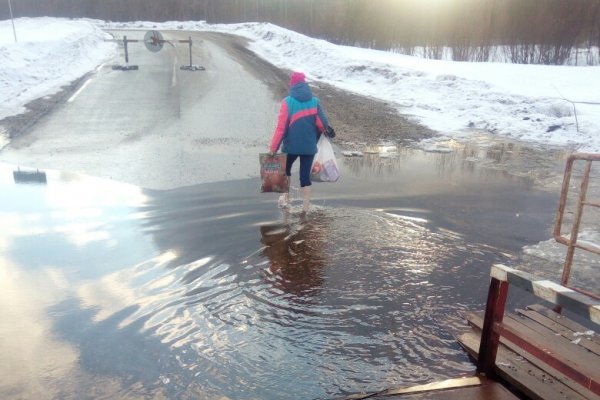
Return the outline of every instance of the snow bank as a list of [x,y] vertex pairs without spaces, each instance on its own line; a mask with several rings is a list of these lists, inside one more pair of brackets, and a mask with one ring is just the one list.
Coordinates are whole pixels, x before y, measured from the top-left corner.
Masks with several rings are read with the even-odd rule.
[[314,39],[269,23],[219,24],[213,25],[202,22],[175,22],[157,23],[140,21],[126,24],[112,24],[111,27],[149,29],[176,29],[214,31],[234,34],[251,39],[250,49],[263,58],[281,68],[304,71],[310,79],[328,83],[347,90],[395,103],[400,113],[411,116],[419,122],[439,132],[446,137],[464,136],[466,130],[482,130],[512,138],[546,144],[564,146],[587,152],[600,152],[600,105],[582,104],[582,102],[600,103],[600,66],[593,67],[526,65],[499,63],[476,63],[426,59],[389,52],[335,45],[323,40]]
[[103,40],[111,37],[93,24],[87,21],[52,18],[20,18],[15,20],[18,43],[14,43],[11,20],[0,21],[0,90],[2,94],[0,104],[0,120],[6,117],[24,112],[24,105],[31,101],[57,92],[60,87],[69,83],[95,68],[109,57],[113,56],[117,45]]

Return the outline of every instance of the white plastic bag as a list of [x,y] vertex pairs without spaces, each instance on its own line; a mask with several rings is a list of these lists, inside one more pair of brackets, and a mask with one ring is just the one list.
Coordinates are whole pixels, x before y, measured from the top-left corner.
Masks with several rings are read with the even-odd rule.
[[320,182],[334,182],[339,179],[340,175],[335,156],[332,146],[325,134],[321,134],[317,146],[318,151],[314,158],[311,170],[311,181]]

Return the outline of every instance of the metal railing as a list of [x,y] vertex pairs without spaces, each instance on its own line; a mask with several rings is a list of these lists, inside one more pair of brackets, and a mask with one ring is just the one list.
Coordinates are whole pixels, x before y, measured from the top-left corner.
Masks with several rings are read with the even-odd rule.
[[[569,286],[568,282],[570,277],[573,260],[576,248],[596,254],[600,255],[600,247],[581,243],[578,243],[578,239],[581,222],[585,206],[600,208],[600,201],[587,201],[587,195],[592,165],[593,161],[600,161],[600,154],[595,154],[575,153],[568,158],[565,170],[559,204],[554,229],[554,239],[558,242],[568,247],[562,273],[561,284],[564,286],[596,298],[600,298],[597,294],[591,293],[583,289]],[[575,161],[585,161],[578,199],[576,205],[573,224],[571,229],[570,236],[563,236],[561,232],[573,168]]]

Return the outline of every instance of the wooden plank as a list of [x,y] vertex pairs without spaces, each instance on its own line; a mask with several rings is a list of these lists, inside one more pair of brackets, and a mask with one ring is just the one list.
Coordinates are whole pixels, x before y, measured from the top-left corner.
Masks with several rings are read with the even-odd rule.
[[[586,398],[567,386],[562,382],[549,375],[545,372],[532,364],[516,353],[501,345],[498,349],[495,370],[497,376],[512,385],[529,398],[535,400],[585,400]],[[469,332],[461,335],[458,340],[461,345],[469,354],[473,359],[477,360],[479,351],[480,335],[475,332]]]
[[590,374],[600,381],[600,368],[593,368],[600,365],[600,358],[592,352],[575,344],[548,328],[532,320],[522,316],[510,314],[506,321],[508,326],[521,331],[531,339],[542,346],[545,346],[549,351],[554,353],[567,359],[573,359],[575,364],[580,364],[582,370],[588,370]]
[[563,307],[588,319],[600,325],[600,301],[596,300],[591,297],[548,280],[536,280],[531,274],[521,271],[500,264],[496,264],[492,266],[491,274],[492,278],[507,282],[524,290],[534,294],[538,297],[559,306]]
[[446,399],[450,400],[452,399],[461,400],[465,399],[498,400],[518,400],[518,398],[499,383],[481,376],[467,376],[465,377],[455,378],[419,385],[390,389],[374,393],[364,393],[351,395],[343,398],[343,400],[384,399]]
[[[598,394],[599,388],[597,384],[597,362],[583,366],[567,352],[560,350],[557,355],[551,343],[542,343],[539,334],[507,316],[505,322],[501,338],[501,343],[508,348],[516,352],[548,374],[562,381],[568,386],[586,397],[600,400]],[[466,318],[472,326],[481,329],[483,321],[481,316],[474,313],[469,313]]]
[[576,332],[552,320],[552,319],[533,310],[525,310],[517,309],[516,311],[518,314],[530,319],[547,328],[553,332],[565,338],[571,343],[578,345],[599,356],[600,356],[600,344],[598,344],[589,339],[592,335],[577,334],[588,332],[586,331],[580,331]]
[[463,400],[467,399],[472,400],[519,400],[519,398],[513,394],[499,383],[492,381],[490,383],[481,385],[480,386],[446,390],[443,391],[394,396],[380,396],[370,397],[367,399],[381,400],[388,399],[419,400],[417,399],[438,400]]
[[[526,307],[531,310],[533,310],[549,318],[553,321],[575,332],[585,332],[589,330],[589,329],[574,321],[562,315],[557,313],[550,309],[544,306],[539,304],[531,305]],[[586,336],[586,339],[600,345],[600,337],[597,333],[590,336]]]
[[[531,339],[531,343],[535,344],[540,348],[547,349],[548,352],[563,358],[567,361],[573,359],[573,365],[584,364],[588,364],[594,366],[600,359],[597,355],[582,347],[572,343],[567,339],[554,331],[534,321],[523,316],[518,316],[511,314],[507,314],[504,323],[504,330],[508,329],[513,334],[517,334],[522,331],[522,337]],[[476,313],[472,312],[466,314],[468,322],[474,327],[480,330],[482,327],[483,320],[481,312]],[[600,369],[583,366],[582,368],[589,371],[600,378]]]
[[377,394],[387,396],[391,395],[412,394],[422,392],[431,392],[435,391],[468,387],[473,386],[480,386],[482,383],[482,379],[477,376],[473,376],[469,377],[464,377],[444,380],[425,384],[393,389],[388,389]]
[[[597,395],[599,390],[596,370],[597,358],[586,359],[587,363],[584,368],[578,358],[582,356],[580,352],[574,355],[549,341],[544,342],[543,337],[507,316],[502,334],[501,343],[512,350],[517,352],[534,364],[560,380],[564,381],[566,385],[588,397],[600,399]],[[469,324],[481,330],[482,316],[472,313],[468,315]],[[556,352],[556,348],[561,350]]]
[[[587,389],[600,396],[600,361],[597,356],[557,335],[545,336],[544,327],[527,319],[516,316],[510,315],[505,322],[501,335],[531,355],[528,359],[536,364],[538,359]],[[537,324],[538,330],[526,324]]]

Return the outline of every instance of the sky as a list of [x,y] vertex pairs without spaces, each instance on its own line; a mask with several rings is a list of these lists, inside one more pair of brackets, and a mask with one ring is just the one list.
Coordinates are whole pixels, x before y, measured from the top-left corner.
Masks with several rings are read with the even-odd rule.
[[[224,24],[210,25],[203,22],[139,22],[107,24],[103,21],[48,18],[20,18],[15,20],[18,41],[15,45],[10,20],[0,22],[0,119],[24,112],[29,101],[57,92],[60,87],[93,70],[117,54],[116,44],[103,41],[108,37],[100,28],[183,29],[231,33],[251,39],[249,49],[279,68],[303,71],[309,80],[325,82],[350,91],[381,99],[396,107],[400,113],[438,132],[441,138],[465,137],[483,130],[499,136],[526,141],[541,145],[563,146],[582,152],[600,152],[600,104],[582,104],[600,102],[600,66],[552,66],[459,62],[425,59],[388,52],[336,45],[316,39],[267,23]],[[8,142],[0,127],[0,148]]]

